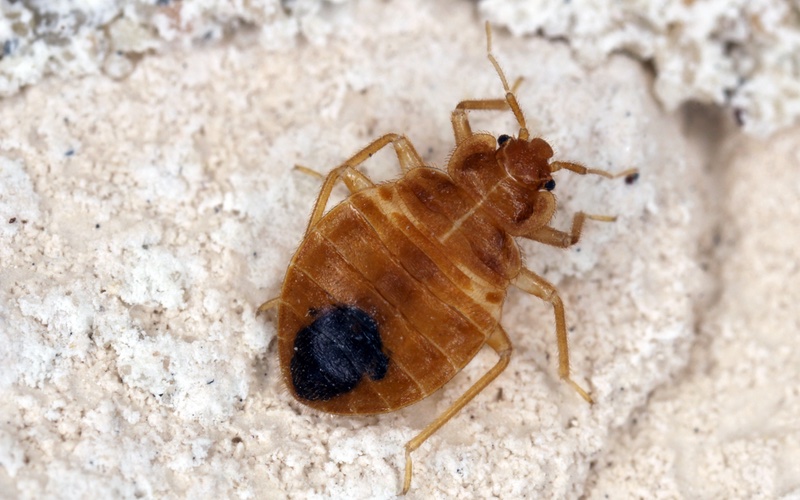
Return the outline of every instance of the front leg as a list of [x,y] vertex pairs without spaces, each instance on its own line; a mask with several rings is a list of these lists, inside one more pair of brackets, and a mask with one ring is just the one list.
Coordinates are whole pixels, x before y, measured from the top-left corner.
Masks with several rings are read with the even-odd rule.
[[492,52],[492,44],[491,27],[488,20],[485,25],[487,40],[487,56],[499,76],[505,92],[505,99],[466,100],[459,103],[453,113],[451,119],[454,129],[456,146],[473,134],[468,120],[466,111],[471,109],[480,110],[501,110],[510,109],[514,115],[520,127],[517,138],[528,141],[529,134],[524,116],[516,98],[515,91],[523,79],[519,77],[510,88],[504,73]]
[[465,100],[458,103],[451,116],[451,120],[454,131],[456,146],[473,134],[469,121],[467,113],[468,110],[495,110],[499,111],[511,109],[510,101],[518,109],[519,107],[514,96],[515,92],[522,80],[521,76],[515,82],[510,91],[510,96],[505,99],[495,99]]
[[594,215],[579,212],[574,216],[571,230],[568,232],[563,231],[547,226],[540,227],[527,234],[522,236],[544,244],[561,248],[566,248],[577,243],[581,235],[584,222],[587,219],[605,222],[612,222],[616,220],[616,216]]
[[[594,215],[579,211],[573,218],[572,226],[569,232],[561,231],[546,225],[538,227],[527,234],[522,236],[549,245],[562,248],[566,248],[575,244],[579,241],[584,223],[586,219],[604,222],[616,222],[616,216]],[[576,163],[555,161],[550,163],[551,172],[563,169],[582,175],[599,175],[611,179],[638,175],[638,169],[630,169],[614,174],[604,170],[588,168]],[[545,220],[549,220],[549,214]]]

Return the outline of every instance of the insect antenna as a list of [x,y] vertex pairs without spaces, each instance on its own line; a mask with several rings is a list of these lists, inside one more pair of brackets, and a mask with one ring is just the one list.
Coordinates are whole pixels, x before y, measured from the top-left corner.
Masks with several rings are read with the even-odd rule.
[[[498,62],[492,53],[492,46],[491,27],[488,20],[485,25],[487,40],[487,54],[490,61],[494,67],[500,78],[506,93],[506,100],[514,115],[520,127],[518,138],[522,140],[528,140],[529,135],[524,116],[518,103],[513,89],[509,87],[507,80]],[[514,85],[515,89],[519,80]]]

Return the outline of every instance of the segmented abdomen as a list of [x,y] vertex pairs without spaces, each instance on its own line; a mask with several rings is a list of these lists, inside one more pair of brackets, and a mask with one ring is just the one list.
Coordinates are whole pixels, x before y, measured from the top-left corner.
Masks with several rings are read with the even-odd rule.
[[[420,400],[440,388],[473,358],[497,325],[508,282],[519,269],[519,254],[512,238],[493,226],[475,201],[467,199],[442,171],[416,168],[400,180],[356,193],[326,214],[312,230],[295,255],[287,271],[279,314],[279,352],[286,380],[296,380],[290,390],[306,404],[331,413],[377,413],[395,410]],[[320,337],[309,361],[303,360],[301,374],[292,366],[298,333],[308,339],[311,324],[338,324],[342,306],[365,313],[377,326],[380,349],[388,361],[387,370],[366,370],[353,388],[352,379],[362,367],[381,366],[382,359],[374,344],[365,345],[364,320],[340,335],[314,328]],[[319,360],[327,372],[304,387],[310,364],[316,369]],[[315,383],[325,387],[315,394]],[[361,319],[358,312],[348,315]],[[366,359],[360,353],[370,353]]]

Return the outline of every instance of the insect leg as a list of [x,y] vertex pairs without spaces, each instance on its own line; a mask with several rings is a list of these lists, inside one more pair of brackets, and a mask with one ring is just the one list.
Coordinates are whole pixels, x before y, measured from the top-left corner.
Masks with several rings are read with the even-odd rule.
[[596,215],[587,214],[583,212],[579,212],[574,216],[571,229],[569,232],[558,230],[549,226],[543,226],[528,234],[524,235],[524,237],[549,245],[562,248],[566,248],[577,243],[580,238],[585,220],[587,219],[605,222],[612,222],[616,220],[616,216]]
[[559,353],[559,376],[573,387],[590,405],[593,401],[586,391],[570,378],[568,342],[564,308],[556,288],[551,283],[524,267],[512,283],[518,288],[552,304],[554,309],[558,349]]
[[524,118],[515,95],[517,89],[522,81],[521,77],[517,78],[513,85],[509,88],[505,75],[492,53],[491,24],[487,21],[485,25],[487,40],[487,55],[499,76],[507,96],[503,99],[466,100],[459,102],[452,114],[451,119],[454,130],[456,146],[473,134],[467,116],[466,110],[504,110],[511,109],[520,125],[519,137],[527,141],[528,134]]
[[505,99],[487,99],[483,100],[468,100],[459,102],[451,116],[451,120],[454,130],[456,146],[464,140],[472,135],[472,130],[468,119],[467,110],[508,110],[508,104]]
[[[575,244],[579,241],[585,219],[607,222],[612,222],[616,220],[616,216],[594,215],[579,212],[574,216],[570,232],[561,231],[549,226],[542,226],[523,236],[525,237],[552,246],[565,248]],[[615,174],[599,169],[591,169],[576,163],[555,161],[550,163],[551,172],[563,169],[582,175],[592,174],[610,178],[626,177],[639,174],[637,169],[629,169]]]
[[498,362],[448,408],[445,412],[440,415],[421,432],[406,444],[405,449],[406,466],[402,494],[406,494],[410,487],[412,475],[412,466],[411,453],[417,449],[433,434],[445,424],[475,397],[487,387],[508,365],[512,351],[512,347],[509,337],[499,324],[487,341],[487,345],[496,351],[499,356]]
[[355,168],[361,164],[382,148],[391,143],[393,145],[403,172],[425,165],[411,143],[403,136],[396,134],[386,134],[371,143],[328,174],[319,194],[306,231],[306,237],[314,225],[319,221],[324,213],[331,192],[337,181],[342,180],[351,193],[374,186],[373,182],[364,174]]
[[414,168],[420,167],[424,166],[424,162],[411,143],[406,137],[401,135],[391,133],[378,138],[342,164],[347,166],[356,167],[365,161],[378,151],[384,147],[391,143],[395,150],[402,172],[405,173]]
[[278,306],[280,302],[280,297],[276,297],[271,299],[259,306],[256,312],[256,316],[257,316],[273,308]]
[[[465,100],[458,103],[451,116],[451,120],[453,127],[456,141],[456,145],[472,135],[472,130],[468,119],[467,110],[497,110],[501,111],[509,109],[509,103],[508,99],[482,99],[480,100]],[[520,76],[515,82],[511,90],[512,97],[517,88],[522,81]],[[513,102],[516,104],[515,97]]]

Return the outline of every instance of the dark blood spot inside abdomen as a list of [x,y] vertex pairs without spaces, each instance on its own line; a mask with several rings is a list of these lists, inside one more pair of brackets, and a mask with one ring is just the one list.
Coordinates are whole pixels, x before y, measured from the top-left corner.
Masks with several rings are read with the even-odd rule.
[[365,374],[373,380],[380,380],[386,375],[389,359],[382,351],[382,344],[377,323],[365,312],[355,307],[344,305],[337,305],[331,309],[322,311],[312,324],[301,330],[296,336],[293,355],[290,365],[293,385],[298,396],[307,400],[327,400],[353,390]]

